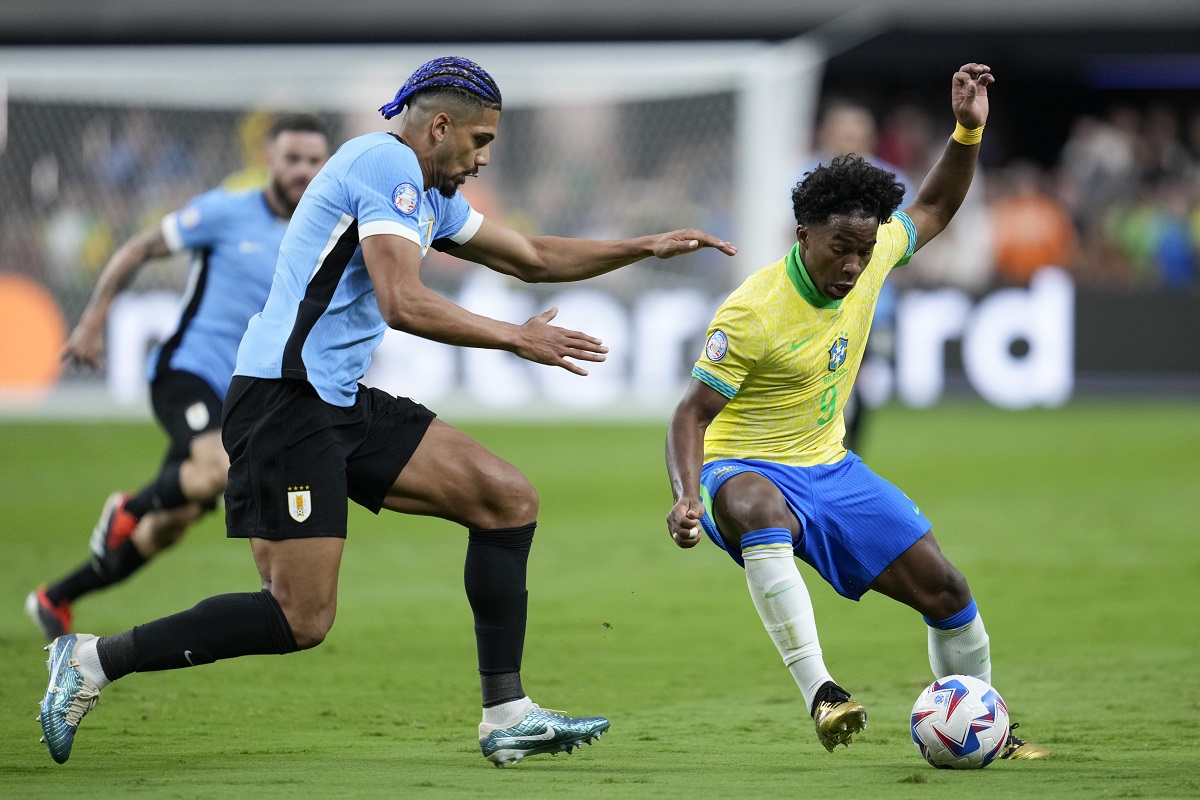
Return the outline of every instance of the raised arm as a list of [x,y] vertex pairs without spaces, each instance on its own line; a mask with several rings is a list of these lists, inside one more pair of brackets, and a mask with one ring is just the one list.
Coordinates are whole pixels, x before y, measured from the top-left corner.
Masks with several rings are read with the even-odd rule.
[[737,253],[734,246],[698,229],[688,229],[630,239],[602,241],[556,237],[528,237],[485,218],[478,232],[466,243],[453,249],[451,254],[518,278],[528,283],[576,281],[600,275],[652,256],[664,259],[710,247],[731,256]]
[[675,503],[667,518],[668,530],[676,544],[682,548],[691,548],[700,541],[700,519],[705,511],[699,495],[701,470],[703,463],[705,433],[712,421],[728,402],[725,397],[700,381],[693,379],[673,414],[669,425],[666,443],[666,455],[667,469]]
[[134,235],[115,250],[105,265],[79,322],[70,335],[61,353],[62,360],[98,368],[103,362],[103,349],[105,324],[111,304],[116,296],[127,287],[139,270],[149,260],[171,254],[160,227],[156,226]]
[[378,305],[385,322],[391,328],[436,341],[453,345],[510,351],[527,360],[562,368],[581,376],[588,372],[566,358],[597,362],[604,360],[607,349],[599,340],[588,335],[547,324],[558,314],[555,307],[519,325],[496,320],[469,312],[426,287],[420,279],[421,253],[418,245],[399,235],[375,235],[364,238],[361,243],[365,262],[373,284]]
[[979,137],[986,122],[989,110],[987,88],[994,80],[989,67],[981,64],[970,63],[964,65],[954,74],[952,84],[952,106],[958,125],[940,158],[934,165],[920,186],[914,203],[905,210],[915,225],[918,237],[916,247],[920,248],[945,228],[960,206],[973,179],[979,148]]

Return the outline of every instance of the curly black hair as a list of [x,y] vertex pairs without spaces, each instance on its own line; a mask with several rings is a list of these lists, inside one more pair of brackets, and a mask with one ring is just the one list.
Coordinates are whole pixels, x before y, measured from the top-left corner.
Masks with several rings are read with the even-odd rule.
[[833,159],[829,164],[822,164],[806,174],[792,191],[793,208],[797,224],[808,226],[827,223],[834,215],[876,217],[881,225],[887,222],[903,200],[905,188],[895,175],[865,161],[861,156],[850,154]]

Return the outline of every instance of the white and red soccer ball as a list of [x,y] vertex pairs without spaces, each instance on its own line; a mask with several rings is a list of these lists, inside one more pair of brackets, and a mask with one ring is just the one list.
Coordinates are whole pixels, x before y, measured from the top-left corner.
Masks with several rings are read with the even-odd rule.
[[1010,732],[1010,720],[1005,702],[996,690],[982,679],[964,675],[950,675],[935,681],[922,692],[913,707],[910,725],[912,738],[922,755],[932,766],[944,769],[982,769],[999,756],[1008,740]]

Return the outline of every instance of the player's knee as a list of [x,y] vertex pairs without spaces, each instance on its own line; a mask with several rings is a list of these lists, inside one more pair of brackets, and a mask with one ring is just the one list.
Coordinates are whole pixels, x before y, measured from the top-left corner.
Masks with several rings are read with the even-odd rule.
[[207,501],[214,500],[222,495],[226,487],[228,479],[228,461],[213,461],[202,464],[201,473],[201,482],[204,492],[202,500]]
[[482,480],[482,489],[478,494],[477,507],[469,517],[468,524],[470,528],[487,529],[519,527],[537,519],[540,501],[537,492],[524,474],[514,466],[506,464],[501,468],[494,469]]
[[733,486],[734,477],[723,487],[717,499],[715,511],[722,530],[739,536],[747,532],[775,527],[792,527],[794,516],[778,488],[764,480],[745,481]]
[[303,650],[315,647],[322,643],[334,623],[337,603],[333,600],[323,600],[306,595],[294,595],[276,586],[263,587],[274,596],[281,609],[299,648]]
[[308,649],[318,646],[324,641],[334,622],[335,608],[331,605],[324,608],[313,610],[298,614],[294,618],[284,610],[297,643],[300,649]]

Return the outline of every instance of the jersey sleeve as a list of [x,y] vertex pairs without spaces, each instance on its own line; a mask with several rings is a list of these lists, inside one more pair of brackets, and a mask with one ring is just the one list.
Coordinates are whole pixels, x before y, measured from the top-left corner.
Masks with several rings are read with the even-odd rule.
[[879,229],[876,249],[878,253],[881,244],[887,249],[882,253],[885,257],[884,262],[891,268],[904,266],[908,263],[914,253],[917,241],[917,234],[914,223],[908,215],[901,211],[896,211],[890,221]]
[[199,249],[213,246],[226,226],[229,214],[230,195],[226,190],[216,189],[197,196],[191,200],[182,208],[165,216],[161,223],[162,234],[171,252],[176,253],[186,250]]
[[387,234],[402,236],[420,246],[422,242],[418,224],[423,198],[423,178],[414,153],[406,147],[391,147],[380,145],[368,149],[352,162],[343,177],[343,183],[350,212],[357,221],[360,239],[374,235]]
[[484,217],[472,207],[461,193],[456,192],[454,196],[446,200],[437,212],[438,226],[433,236],[432,246],[439,251],[449,250],[470,240],[482,224]]
[[744,381],[766,351],[765,329],[758,315],[744,303],[727,301],[717,312],[710,324],[704,352],[693,367],[692,376],[730,400],[736,395]]

